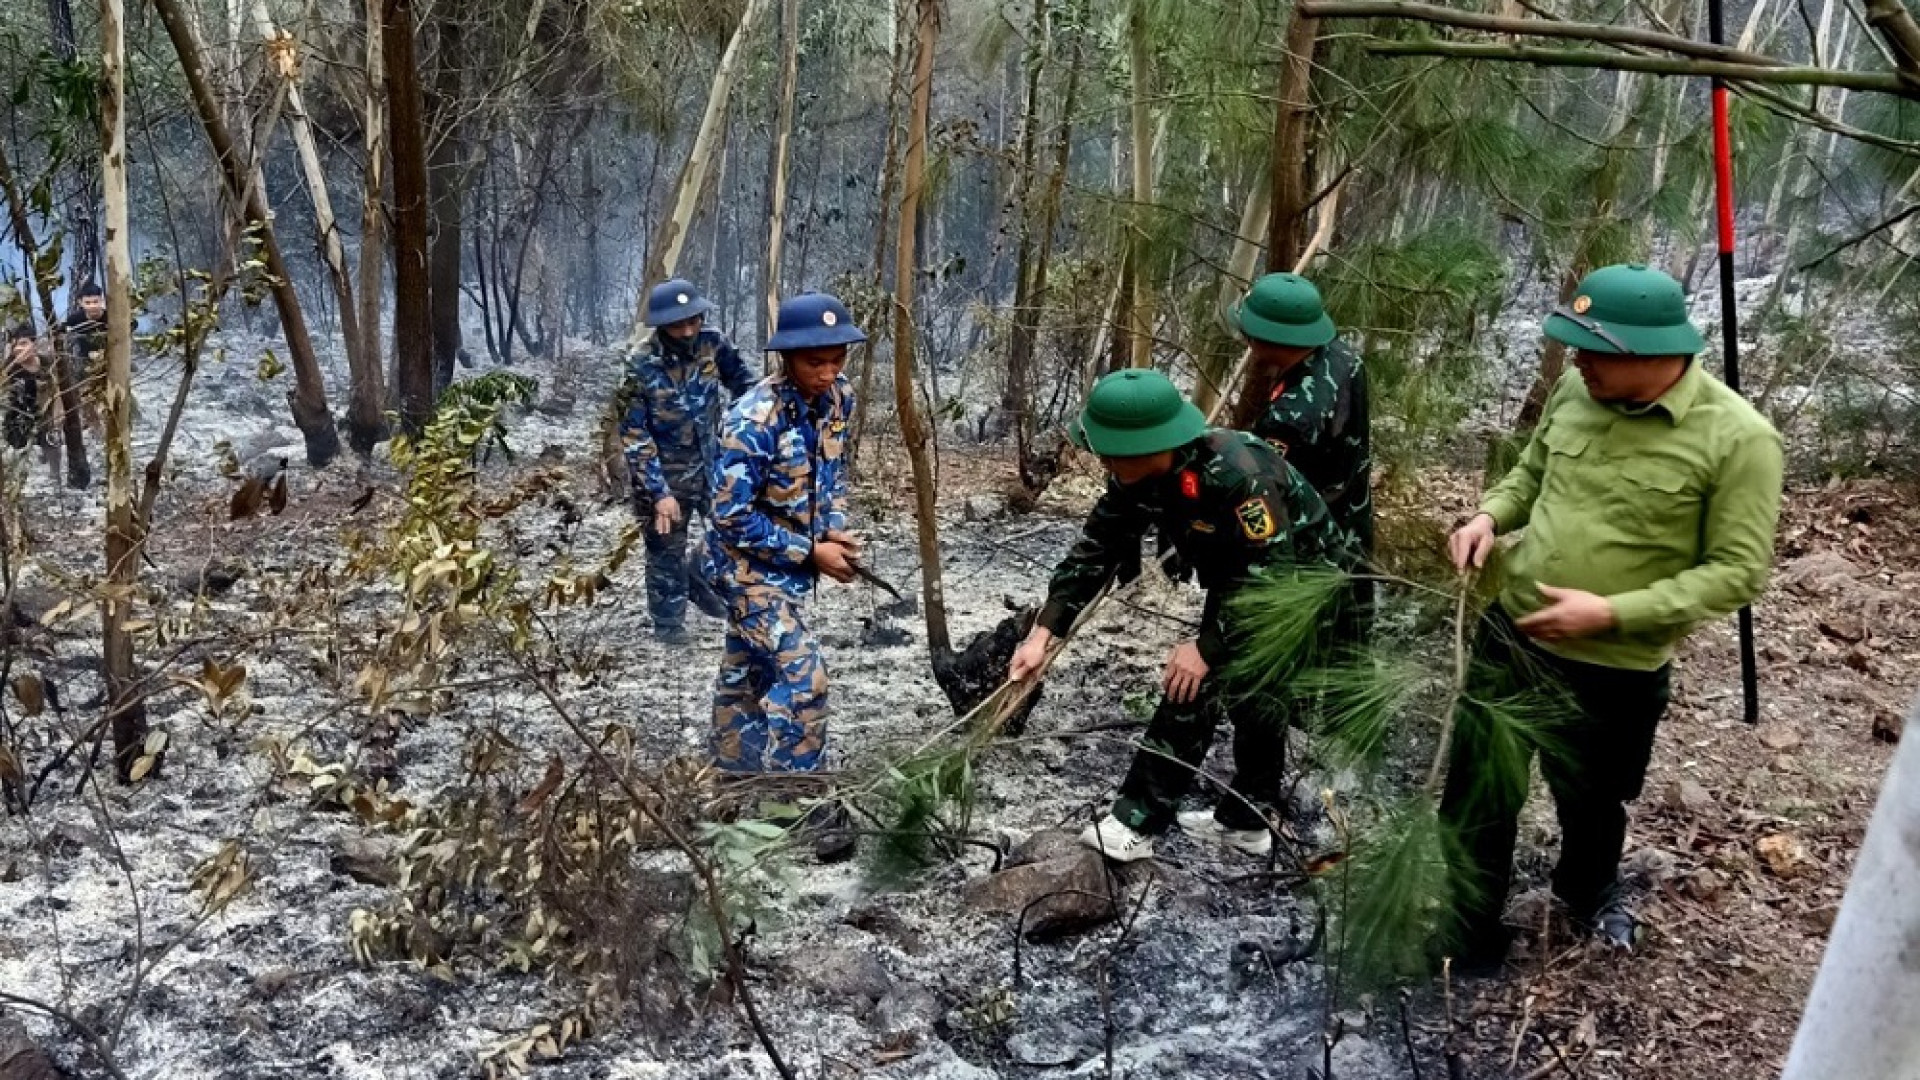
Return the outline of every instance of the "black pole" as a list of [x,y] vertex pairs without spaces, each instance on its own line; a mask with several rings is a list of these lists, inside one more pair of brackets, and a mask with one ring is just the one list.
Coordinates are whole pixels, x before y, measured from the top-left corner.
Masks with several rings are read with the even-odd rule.
[[[1723,79],[1717,76],[1711,79],[1718,227],[1718,258],[1723,346],[1724,382],[1737,394],[1741,389],[1739,358],[1738,321],[1734,266],[1735,233],[1731,143],[1728,110],[1728,91]],[[1752,607],[1746,606],[1738,612],[1738,630],[1743,696],[1743,717],[1749,725],[1759,722],[1757,663]],[[1712,44],[1725,45],[1723,0],[1708,0],[1709,34]]]

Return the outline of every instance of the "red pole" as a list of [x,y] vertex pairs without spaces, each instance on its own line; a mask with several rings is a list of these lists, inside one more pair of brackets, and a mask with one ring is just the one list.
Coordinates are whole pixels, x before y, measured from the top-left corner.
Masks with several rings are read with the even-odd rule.
[[[1729,116],[1729,93],[1724,81],[1715,76],[1711,84],[1714,157],[1718,229],[1718,256],[1723,342],[1723,371],[1726,384],[1737,393],[1741,390],[1737,307],[1734,276],[1735,225],[1732,156]],[[1743,691],[1743,717],[1748,724],[1757,724],[1759,715],[1755,634],[1751,607],[1743,607],[1738,614],[1739,642]],[[1724,44],[1723,0],[1708,0],[1709,34],[1713,44]]]

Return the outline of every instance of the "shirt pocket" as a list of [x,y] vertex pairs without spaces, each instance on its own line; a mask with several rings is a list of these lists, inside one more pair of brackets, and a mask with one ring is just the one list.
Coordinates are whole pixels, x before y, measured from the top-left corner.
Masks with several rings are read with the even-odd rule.
[[1701,499],[1691,471],[1681,463],[1660,458],[1634,457],[1621,462],[1619,472],[1622,482],[1617,489],[1624,517],[1645,539],[1669,538],[1688,546],[1695,544],[1699,530]]
[[812,466],[804,434],[795,428],[787,428],[776,437],[766,488],[769,501],[791,514],[798,516],[805,512],[805,505],[810,494]]
[[1573,506],[1600,493],[1591,490],[1595,465],[1592,434],[1577,427],[1551,425],[1539,436],[1548,450],[1537,502],[1568,500]]

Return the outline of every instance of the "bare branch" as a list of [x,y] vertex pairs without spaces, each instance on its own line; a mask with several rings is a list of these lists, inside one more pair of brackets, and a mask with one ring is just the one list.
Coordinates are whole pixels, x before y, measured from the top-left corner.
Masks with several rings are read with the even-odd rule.
[[1322,18],[1341,19],[1387,18],[1522,36],[1569,39],[1652,49],[1689,57],[1763,67],[1785,67],[1787,63],[1775,57],[1728,46],[1706,43],[1659,31],[1609,25],[1553,20],[1503,17],[1402,0],[1305,0],[1299,5],[1303,13]]
[[1815,67],[1767,67],[1716,61],[1636,56],[1581,49],[1549,49],[1529,46],[1438,42],[1402,42],[1380,41],[1366,47],[1377,56],[1423,56],[1531,64],[1539,66],[1585,68],[1692,77],[1716,76],[1735,82],[1827,86],[1920,99],[1920,82],[1911,82],[1899,75],[1834,70]]

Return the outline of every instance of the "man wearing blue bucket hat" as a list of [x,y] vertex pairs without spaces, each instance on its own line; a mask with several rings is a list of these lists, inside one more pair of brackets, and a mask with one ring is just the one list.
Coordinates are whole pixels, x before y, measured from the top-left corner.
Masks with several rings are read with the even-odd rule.
[[[840,582],[853,580],[860,547],[848,530],[846,448],[856,397],[843,371],[851,345],[867,340],[839,299],[825,293],[806,293],[781,303],[767,348],[781,355],[781,369],[736,401],[724,419],[711,472],[714,500],[708,537],[708,569],[727,605],[728,633],[715,695],[711,750],[715,766],[728,773],[812,772],[821,766],[827,737],[827,675],[818,642],[805,623],[802,608],[821,574]],[[832,827],[815,833],[816,853],[827,860],[852,854],[853,834],[841,808],[829,807]]]
[[[1233,658],[1240,635],[1230,600],[1263,571],[1282,572],[1301,565],[1351,567],[1357,557],[1353,539],[1336,523],[1312,486],[1274,448],[1248,433],[1208,428],[1204,417],[1161,372],[1137,369],[1112,373],[1097,383],[1070,434],[1076,444],[1099,455],[1109,475],[1108,488],[1087,519],[1083,537],[1056,568],[1034,629],[1011,660],[1009,678],[1019,682],[1038,670],[1054,639],[1066,633],[1107,582],[1138,564],[1145,531],[1155,529],[1196,572],[1207,597],[1197,636],[1175,646],[1164,670],[1163,695],[1110,813],[1080,835],[1081,843],[1118,862],[1152,857],[1155,837],[1173,825],[1198,838],[1260,856],[1271,850],[1271,831],[1262,808],[1281,802],[1286,746],[1286,708],[1262,695],[1221,695],[1218,674]],[[1175,813],[1213,739],[1216,710],[1223,707],[1233,723],[1235,777],[1217,809]]]
[[722,391],[739,398],[753,386],[756,378],[724,334],[703,324],[712,306],[689,281],[675,278],[654,288],[649,295],[645,322],[655,330],[645,346],[630,359],[627,409],[620,429],[631,476],[634,506],[645,531],[648,600],[655,636],[671,644],[684,644],[689,638],[683,621],[689,596],[706,615],[724,617],[724,605],[689,558],[688,521],[708,505],[708,468],[713,455],[714,429],[723,405]]

